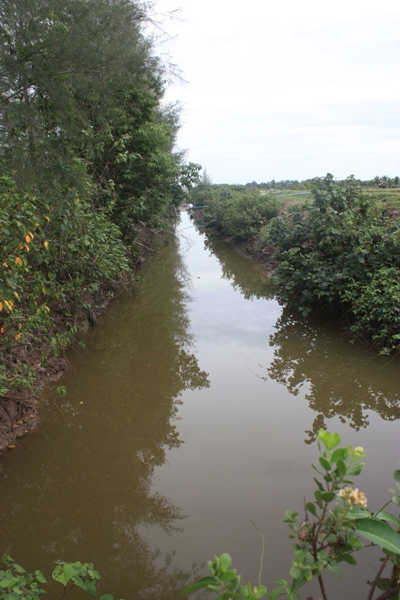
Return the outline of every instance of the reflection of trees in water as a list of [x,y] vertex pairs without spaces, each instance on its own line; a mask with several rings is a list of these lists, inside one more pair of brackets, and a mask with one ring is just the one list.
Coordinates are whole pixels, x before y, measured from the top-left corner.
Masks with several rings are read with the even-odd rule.
[[148,599],[155,597],[176,598],[193,575],[172,565],[173,554],[162,555],[146,538],[145,531],[155,526],[167,533],[177,531],[185,516],[169,499],[155,492],[153,486],[155,468],[164,464],[167,451],[182,444],[175,423],[181,395],[185,390],[209,386],[208,374],[201,370],[193,352],[186,311],[186,276],[175,245],[171,243],[167,254],[161,256],[147,272],[145,285],[136,298],[125,301],[115,321],[109,320],[104,327],[93,331],[89,358],[77,375],[76,390],[72,376],[67,384],[68,394],[63,400],[58,399],[59,410],[55,411],[42,434],[45,440],[41,453],[26,459],[23,468],[8,472],[2,488],[1,519],[8,526],[0,532],[0,549],[11,553],[17,561],[29,567],[47,569],[54,559],[93,561],[102,576],[101,592],[110,591],[117,597]]
[[357,430],[368,425],[368,412],[373,411],[379,414],[383,419],[392,421],[400,418],[400,391],[395,381],[398,376],[398,365],[393,363],[385,365],[377,356],[374,360],[370,355],[360,353],[357,347],[352,346],[347,338],[341,339],[338,330],[327,327],[310,319],[307,320],[285,307],[276,325],[276,332],[270,337],[270,345],[274,347],[274,357],[268,369],[268,377],[286,386],[290,394],[297,395],[304,384],[308,387],[305,396],[311,408],[319,413],[309,433],[311,440],[315,439],[318,429],[324,425],[324,420],[337,416],[344,422],[349,420],[351,426]]
[[274,295],[273,286],[271,281],[263,272],[262,268],[249,260],[235,253],[224,241],[213,238],[206,238],[204,247],[217,257],[221,265],[223,278],[229,280],[233,288],[241,292],[248,301],[257,298],[273,299]]

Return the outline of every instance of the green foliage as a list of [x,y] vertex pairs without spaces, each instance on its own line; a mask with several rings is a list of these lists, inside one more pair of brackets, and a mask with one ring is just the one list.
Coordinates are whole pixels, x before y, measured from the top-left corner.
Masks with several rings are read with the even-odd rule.
[[[42,586],[48,582],[40,570],[36,570],[34,574],[29,574],[8,555],[4,554],[0,559],[0,600],[36,600],[42,595],[47,593]],[[96,585],[100,577],[99,573],[95,570],[92,563],[68,562],[57,560],[57,565],[53,571],[52,578],[63,586],[62,599],[75,587],[78,587],[94,598],[96,597]],[[100,600],[113,600],[113,596],[109,594],[105,594],[101,596]]]
[[275,244],[280,262],[276,277],[282,302],[292,302],[304,315],[315,309],[324,309],[350,320],[355,332],[372,339],[385,353],[399,348],[400,321],[397,309],[399,289],[397,283],[399,272],[399,228],[397,222],[389,222],[376,210],[374,202],[364,194],[356,181],[350,177],[343,186],[336,184],[330,174],[323,179],[316,181],[313,192],[315,197],[314,203],[294,207],[287,213],[273,219],[270,228],[270,239]]
[[8,555],[6,554],[0,558],[0,600],[16,600],[20,599],[35,600],[47,592],[38,586],[47,582],[41,571],[36,570],[34,574],[29,574]]
[[76,315],[82,310],[92,315],[92,307],[102,288],[111,289],[129,279],[132,248],[139,223],[158,227],[163,223],[171,204],[179,204],[186,192],[198,180],[199,164],[182,165],[182,155],[172,150],[179,125],[179,107],[161,105],[164,90],[165,68],[155,54],[154,39],[145,34],[151,5],[123,0],[45,0],[38,2],[5,0],[0,3],[0,141],[2,150],[0,164],[0,365],[0,392],[2,396],[13,390],[30,388],[35,380],[33,349],[50,346],[52,354],[60,354],[76,335]]
[[265,224],[273,217],[277,215],[277,202],[275,198],[266,195],[262,195],[257,191],[247,189],[249,188],[233,189],[227,186],[223,186],[213,190],[207,200],[205,211],[204,222],[206,227],[218,231],[223,232],[225,235],[232,236],[239,240],[245,240],[255,236]]
[[209,561],[208,565],[210,576],[202,578],[195,583],[184,590],[179,596],[182,596],[202,588],[206,588],[218,594],[216,600],[234,599],[245,600],[256,600],[266,596],[267,590],[263,585],[253,587],[249,584],[241,585],[241,577],[237,574],[236,569],[231,569],[232,561],[230,555],[225,553],[218,557],[216,556],[214,561]]
[[56,563],[57,565],[52,574],[53,579],[64,586],[64,596],[75,586],[76,586],[82,589],[92,597],[96,598],[96,584],[100,577],[98,572],[94,568],[92,563],[82,563],[78,561],[73,563],[57,560]]
[[[70,341],[75,332],[74,314],[81,306],[81,298],[84,292],[92,298],[104,281],[118,282],[123,280],[122,273],[129,270],[125,249],[121,241],[118,228],[107,220],[102,213],[91,211],[90,195],[83,195],[72,189],[58,202],[56,198],[51,202],[20,190],[9,177],[3,176],[0,180],[0,226],[2,232],[0,243],[0,254],[3,258],[0,279],[0,318],[1,338],[0,355],[4,366],[0,374],[2,395],[18,387],[30,388],[34,381],[34,373],[28,361],[23,365],[6,359],[6,353],[25,347],[37,347],[49,341],[53,354],[59,354]],[[55,330],[55,310],[64,310],[64,332]]]
[[[313,501],[305,502],[305,520],[299,524],[299,513],[287,511],[285,520],[291,532],[289,536],[294,540],[292,548],[294,557],[290,571],[291,582],[281,579],[274,582],[278,585],[268,594],[269,600],[285,595],[289,600],[300,598],[299,591],[304,584],[316,578],[319,584],[322,598],[327,600],[328,596],[323,579],[323,574],[326,569],[340,577],[340,563],[356,564],[354,554],[364,548],[360,537],[381,548],[383,553],[382,564],[370,586],[368,600],[372,599],[375,589],[382,584],[381,578],[385,566],[392,565],[391,576],[384,580],[384,592],[375,599],[398,598],[400,591],[400,518],[382,509],[374,513],[367,510],[365,494],[352,486],[352,479],[363,471],[365,452],[362,447],[340,446],[341,439],[338,433],[333,433],[320,429],[318,434],[319,464],[313,467],[317,474],[315,478],[316,488]],[[231,557],[224,554],[208,564],[211,577],[204,577],[181,593],[185,594],[201,588],[206,588],[218,595],[218,599],[264,597],[268,590],[263,585],[252,589],[250,583],[246,588],[251,595],[246,596],[240,587],[240,579],[231,567]],[[396,470],[394,474],[396,489],[392,491],[392,504],[400,507],[400,470]]]

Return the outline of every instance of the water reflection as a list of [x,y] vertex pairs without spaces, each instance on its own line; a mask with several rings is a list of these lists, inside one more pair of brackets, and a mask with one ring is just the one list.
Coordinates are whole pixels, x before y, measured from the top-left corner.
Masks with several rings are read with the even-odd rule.
[[185,516],[167,497],[153,490],[154,470],[165,462],[167,451],[182,445],[176,425],[176,415],[184,391],[209,387],[208,373],[201,370],[195,355],[187,317],[188,277],[175,242],[171,242],[148,267],[135,299],[128,296],[117,303],[108,319],[104,319],[88,336],[88,353],[70,356],[71,369],[65,380],[57,382],[67,387],[67,396],[62,399],[49,395],[48,408],[42,420],[42,430],[21,442],[25,450],[4,458],[2,473],[2,498],[0,513],[3,526],[0,532],[0,548],[28,568],[40,568],[47,572],[55,559],[92,561],[102,576],[101,592],[110,591],[117,597],[148,599],[155,597],[176,598],[193,574],[172,566],[173,552],[162,554],[147,541],[144,532],[151,527],[157,527],[168,534],[179,530]]
[[205,248],[219,260],[222,272],[222,277],[230,282],[234,290],[238,290],[242,293],[246,300],[260,299],[261,298],[270,299],[274,298],[274,288],[270,278],[267,277],[263,268],[256,264],[252,263],[250,268],[247,260],[239,261],[237,256],[225,242],[216,238],[206,238],[204,244]]
[[335,327],[331,328],[321,320],[303,318],[288,307],[284,307],[283,311],[276,324],[276,331],[270,338],[270,345],[273,349],[273,358],[267,370],[268,377],[284,385],[291,394],[297,396],[302,389],[310,407],[318,414],[309,433],[310,438],[309,442],[314,440],[319,428],[325,426],[325,420],[337,415],[342,422],[349,422],[350,426],[357,430],[369,426],[369,411],[375,411],[383,420],[392,421],[400,418],[400,391],[397,384],[398,372],[398,363],[373,355],[357,345],[350,344],[349,338]]

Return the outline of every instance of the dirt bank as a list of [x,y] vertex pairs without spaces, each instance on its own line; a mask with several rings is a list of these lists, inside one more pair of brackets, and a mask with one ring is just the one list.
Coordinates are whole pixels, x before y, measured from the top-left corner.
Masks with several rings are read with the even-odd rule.
[[[271,245],[260,248],[257,240],[238,241],[236,238],[217,233],[211,230],[207,230],[207,235],[211,237],[218,237],[224,240],[235,252],[252,260],[262,265],[266,269],[267,273],[272,275],[278,264],[278,262],[275,256],[274,247]],[[197,225],[202,226],[204,213],[203,210],[191,210],[191,217]]]

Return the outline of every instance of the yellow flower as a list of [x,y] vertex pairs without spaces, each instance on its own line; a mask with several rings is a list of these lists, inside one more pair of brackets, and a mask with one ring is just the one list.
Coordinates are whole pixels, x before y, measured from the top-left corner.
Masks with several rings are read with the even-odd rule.
[[339,497],[347,501],[352,505],[367,506],[367,499],[363,491],[359,491],[356,487],[356,489],[349,487],[344,487],[338,494]]

